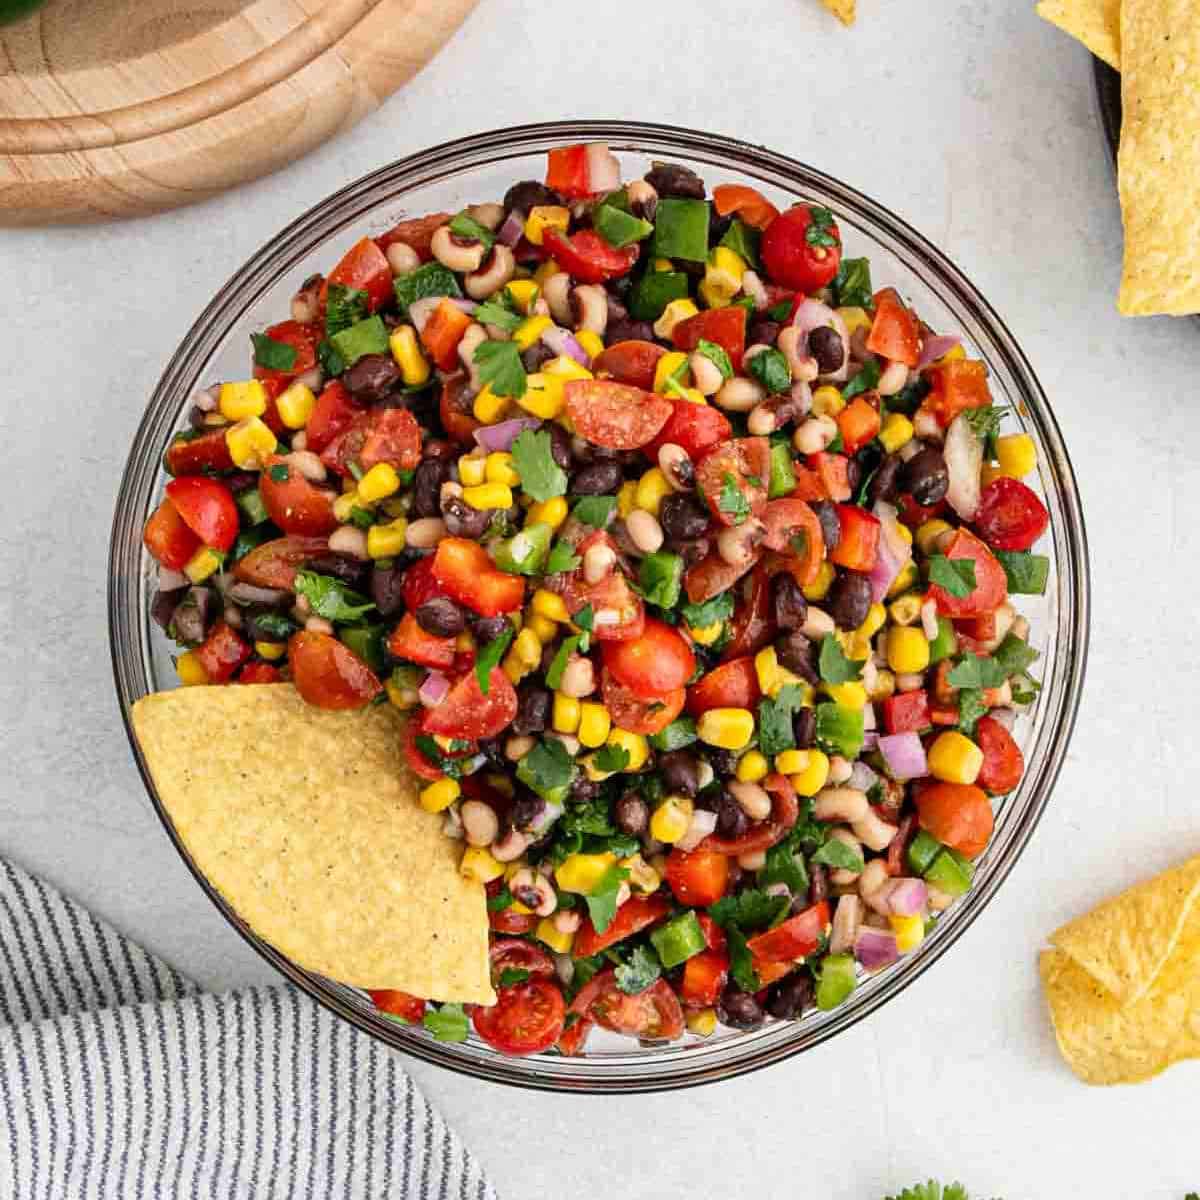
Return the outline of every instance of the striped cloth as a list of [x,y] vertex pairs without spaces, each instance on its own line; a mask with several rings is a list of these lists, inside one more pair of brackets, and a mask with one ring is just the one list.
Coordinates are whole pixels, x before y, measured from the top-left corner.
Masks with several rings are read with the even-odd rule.
[[393,1054],[290,987],[256,987],[214,997],[29,874],[0,857],[0,1200],[141,1200],[292,1197],[436,1200],[496,1200],[476,1161],[424,1099]]

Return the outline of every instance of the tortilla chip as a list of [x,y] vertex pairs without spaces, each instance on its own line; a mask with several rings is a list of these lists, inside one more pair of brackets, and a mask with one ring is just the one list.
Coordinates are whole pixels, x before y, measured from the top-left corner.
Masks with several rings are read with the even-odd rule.
[[1183,930],[1197,909],[1200,898],[1200,855],[1179,866],[1136,886],[1096,907],[1089,913],[1057,930],[1048,940],[1089,974],[1110,996],[1118,1008],[1133,1005],[1149,992],[1164,966],[1175,951]]
[[849,26],[853,24],[856,18],[856,0],[821,0],[826,8],[836,16],[844,25]]
[[1182,315],[1200,311],[1200,249],[1196,213],[1200,203],[1200,28],[1194,0],[1124,0],[1121,11],[1121,39],[1123,120],[1118,163],[1120,195],[1125,230],[1124,271],[1118,301],[1118,310],[1125,315],[1165,314]]
[[488,957],[488,924],[484,888],[459,875],[460,848],[441,832],[441,819],[417,806],[418,783],[403,764],[401,720],[389,706],[374,706],[359,712],[329,712],[308,706],[291,686],[278,684],[187,688],[145,697],[133,706],[133,725],[158,793],[192,859],[251,930],[302,967],[355,987],[400,990],[432,1000],[494,1004]]
[[1120,12],[1122,0],[1040,0],[1036,7],[1038,14],[1080,41],[1090,51],[1116,69],[1121,70]]

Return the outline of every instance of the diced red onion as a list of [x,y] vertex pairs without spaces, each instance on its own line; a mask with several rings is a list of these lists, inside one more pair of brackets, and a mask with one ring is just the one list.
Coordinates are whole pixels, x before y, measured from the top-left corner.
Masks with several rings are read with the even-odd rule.
[[938,615],[935,601],[929,599],[923,602],[920,612],[923,631],[928,641],[934,641],[938,635],[939,629]]
[[190,580],[183,572],[159,566],[157,579],[158,589],[163,592],[170,592],[189,586]]
[[540,340],[556,355],[566,355],[585,367],[589,367],[590,361],[588,354],[569,331],[555,325],[550,325],[540,334]]
[[446,297],[454,307],[469,315],[473,314],[479,306],[476,301],[464,298]]
[[863,925],[859,930],[854,940],[854,952],[856,960],[868,971],[876,971],[897,961],[899,956],[895,934],[891,931]]
[[924,880],[918,878],[900,877],[890,881],[887,887],[887,903],[891,913],[901,916],[913,916],[923,912],[928,898],[928,889]]
[[690,851],[696,848],[703,839],[713,833],[716,829],[717,815],[714,811],[696,809],[693,813],[690,825],[684,836],[675,844],[684,851]]
[[877,726],[875,710],[872,704],[868,703],[863,710],[864,728],[864,732],[875,730]]
[[926,339],[917,366],[918,371],[923,369],[944,356],[961,344],[961,338],[957,335],[935,335]]
[[1010,732],[1015,724],[1016,716],[1016,712],[1013,708],[997,707],[989,711],[988,716]]
[[792,385],[790,391],[790,399],[796,407],[796,418],[807,416],[812,406],[812,394],[811,385],[806,380],[797,380]]
[[449,690],[450,686],[449,681],[446,676],[439,671],[431,670],[427,675],[418,692],[418,698],[423,706],[430,708],[435,707],[443,701]]
[[900,532],[896,507],[880,500],[874,507],[874,513],[881,523],[881,530],[876,561],[868,577],[871,587],[872,602],[879,603],[885,598],[890,587],[912,556],[911,545]]
[[606,193],[618,190],[621,185],[620,165],[616,157],[610,151],[606,143],[591,143],[586,146],[587,172],[587,185],[590,193]]
[[964,415],[960,414],[954,420],[947,431],[943,452],[949,479],[946,499],[960,518],[966,521],[973,520],[979,508],[981,489],[980,477],[983,453],[982,444]]
[[848,952],[853,946],[862,921],[862,902],[859,896],[854,894],[845,894],[838,899],[833,918],[830,938],[829,953],[838,954]]
[[928,775],[928,765],[925,751],[919,736],[916,732],[903,732],[878,737],[878,748],[892,777],[901,783]]
[[539,428],[541,422],[534,418],[513,418],[493,425],[483,426],[473,432],[473,436],[478,446],[489,452],[507,452],[522,431]]
[[315,392],[319,392],[322,386],[324,376],[321,368],[317,366],[302,374],[296,378],[295,382],[304,386]]
[[753,300],[756,310],[761,310],[767,308],[769,303],[769,297],[764,284],[758,274],[751,270],[747,270],[742,276],[742,289],[744,294]]
[[807,354],[808,333],[817,328],[831,325],[842,340],[844,355],[841,367],[836,371],[818,376],[821,381],[842,382],[849,377],[851,340],[844,320],[833,308],[806,297],[798,306],[792,322],[803,333],[802,345],[797,348],[797,352],[802,355]]
[[443,298],[439,296],[429,296],[417,300],[410,304],[408,312],[409,318],[418,333],[422,331],[426,323],[438,306]]
[[570,986],[574,973],[574,958],[569,954],[554,954],[553,958],[555,974],[564,986]]
[[502,244],[510,248],[515,246],[523,234],[525,222],[520,211],[514,209],[506,218],[497,231],[497,240]]
[[869,792],[876,782],[878,778],[876,774],[866,763],[859,761],[854,763],[850,776],[845,786],[864,792]]
[[863,741],[863,751],[869,751],[874,750],[877,746],[879,739],[879,734],[875,731],[865,731]]

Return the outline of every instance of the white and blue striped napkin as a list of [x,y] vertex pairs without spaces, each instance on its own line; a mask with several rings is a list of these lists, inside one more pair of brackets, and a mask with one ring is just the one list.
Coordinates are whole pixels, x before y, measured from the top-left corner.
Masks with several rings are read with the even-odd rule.
[[257,1200],[261,1197],[432,1200],[497,1200],[476,1161],[419,1092],[392,1053],[289,986],[249,988],[218,997],[209,994],[40,881],[0,857],[0,1198],[18,1200]]

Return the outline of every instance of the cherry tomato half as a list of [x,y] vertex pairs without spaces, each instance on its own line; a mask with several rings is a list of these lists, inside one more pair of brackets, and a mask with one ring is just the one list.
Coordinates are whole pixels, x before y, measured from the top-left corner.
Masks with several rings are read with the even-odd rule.
[[615,450],[632,450],[647,445],[662,429],[673,412],[672,403],[666,398],[633,386],[608,380],[569,380],[565,386],[566,410],[578,434],[595,445]]
[[688,689],[687,710],[690,715],[698,717],[710,709],[728,707],[754,709],[762,695],[753,658],[748,656],[725,663],[706,674],[694,685]]
[[150,554],[164,567],[174,570],[181,570],[201,546],[201,541],[185,522],[169,499],[165,498],[147,521],[143,534],[143,542]]
[[382,1013],[399,1019],[402,1023],[418,1025],[422,1022],[426,1007],[426,1000],[399,990],[371,990],[369,994],[376,1009]]
[[626,1036],[656,1040],[673,1040],[683,1034],[684,1018],[678,998],[666,980],[660,978],[649,988],[634,995],[626,994],[612,980],[591,1003],[590,1018],[604,1028]]
[[646,896],[634,896],[618,909],[613,920],[602,933],[597,933],[590,918],[584,917],[571,949],[575,957],[589,957],[660,921],[671,911],[672,903],[668,896],[661,890]]
[[1027,485],[1016,479],[1003,476],[995,479],[982,489],[979,509],[973,523],[986,543],[996,549],[1015,551],[1028,550],[1045,531],[1049,523],[1049,514],[1040,499]]
[[287,536],[264,543],[251,551],[234,565],[235,579],[255,586],[283,590],[292,590],[297,572],[309,561],[327,552],[327,538]]
[[354,401],[345,387],[339,380],[334,380],[326,385],[318,397],[305,429],[307,450],[319,454],[342,433],[351,426],[362,410]]
[[164,456],[166,470],[176,477],[209,472],[229,471],[234,465],[227,444],[224,428],[218,428],[195,436],[178,436],[171,442]]
[[617,342],[603,350],[591,365],[592,372],[598,378],[606,378],[652,392],[657,362],[666,352],[664,348],[654,343],[636,339]]
[[971,561],[974,567],[976,586],[966,597],[953,596],[938,584],[930,584],[927,594],[934,600],[940,614],[954,618],[976,617],[992,612],[1004,602],[1007,596],[1007,578],[1002,566],[984,543],[969,531],[960,528],[954,534],[944,551],[946,557],[952,561]]
[[229,551],[237,537],[239,522],[237,506],[229,489],[217,480],[201,476],[188,476],[171,480],[165,488],[166,495],[182,519],[204,544],[222,552]]
[[711,406],[698,404],[676,397],[671,397],[672,413],[660,431],[642,450],[655,461],[663,444],[672,443],[681,446],[695,463],[709,451],[732,437],[732,427],[723,413]]
[[216,623],[203,643],[193,652],[200,663],[210,684],[225,684],[236,671],[252,655],[252,647],[222,619]]
[[767,226],[763,234],[760,253],[769,274],[776,283],[807,293],[812,293],[828,285],[838,273],[842,249],[840,234],[836,222],[829,218],[827,210],[817,210],[817,218],[814,222],[814,210],[806,205],[797,205],[781,214]]
[[938,782],[921,790],[916,799],[920,826],[939,841],[969,858],[975,858],[985,849],[994,829],[994,818],[991,805],[985,792],[978,786]]
[[709,309],[676,324],[671,333],[672,342],[677,349],[689,352],[696,348],[700,340],[712,341],[723,348],[729,356],[735,372],[740,370],[745,346],[747,315],[745,309],[740,306],[729,306],[720,308]]
[[334,710],[361,708],[382,692],[382,685],[370,667],[341,642],[330,635],[301,631],[290,638],[288,654],[294,683],[303,700],[315,707]]
[[641,698],[631,689],[615,680],[607,670],[603,670],[601,676],[602,698],[615,727],[647,736],[660,732],[673,722],[682,711],[686,700],[686,691],[682,686],[658,697]]
[[1005,727],[992,717],[986,715],[977,722],[975,740],[983,753],[984,758],[976,783],[992,794],[1002,794],[1010,791],[1017,786],[1024,772],[1024,760],[1022,752]]
[[806,501],[784,498],[768,502],[763,511],[762,518],[767,530],[765,544],[769,548],[786,554],[790,572],[802,587],[815,582],[825,555],[825,544],[820,520]]
[[696,467],[696,481],[715,519],[725,527],[740,524],[750,516],[760,516],[767,503],[767,484],[770,474],[770,443],[766,437],[748,437],[730,440],[718,446],[702,458]]
[[273,341],[289,346],[294,352],[295,356],[291,367],[285,370],[278,370],[255,365],[253,371],[254,377],[261,380],[285,383],[315,367],[317,362],[316,349],[321,337],[320,327],[314,324],[306,324],[291,320],[268,327],[265,335]]
[[481,690],[474,669],[469,670],[452,687],[440,705],[426,713],[423,727],[427,733],[470,740],[478,740],[495,736],[511,723],[517,713],[518,702],[515,690],[503,670],[495,666],[488,677],[488,691],[486,695]]
[[516,1056],[538,1053],[555,1044],[563,1030],[566,1007],[560,987],[544,978],[532,978],[524,982],[499,990],[497,1003],[490,1007],[476,1007],[471,1016],[476,1033],[491,1046],[505,1054]]
[[917,319],[903,303],[894,288],[885,288],[874,295],[875,316],[865,345],[871,352],[889,360],[901,362],[910,367],[917,366],[920,355],[920,339]]
[[329,284],[339,284],[349,288],[361,290],[367,293],[369,308],[373,312],[380,308],[393,297],[393,276],[385,254],[373,239],[364,237],[349,250],[329,275],[321,295],[326,293]]
[[339,523],[333,512],[334,493],[330,490],[316,486],[282,456],[270,455],[264,460],[264,468],[259,478],[259,492],[265,508],[272,521],[286,533],[306,537],[318,537],[332,533]]
[[380,463],[387,463],[398,471],[414,469],[420,461],[422,440],[419,426],[411,411],[393,408],[372,410],[356,417],[352,424],[327,445],[321,455],[322,462],[345,478],[351,474],[351,466],[355,465],[364,473]]
[[499,988],[501,977],[505,971],[522,970],[533,976],[553,976],[554,964],[548,953],[532,942],[516,938],[501,938],[493,941],[489,950],[490,967],[493,985]]
[[[563,599],[569,613],[574,616],[590,605],[593,615],[592,638],[597,641],[618,641],[637,638],[642,634],[645,623],[644,603],[633,591],[623,573],[614,566],[607,575],[595,582],[588,582],[581,566],[566,576],[563,585]],[[583,540],[575,550],[581,560],[594,545],[603,544],[615,549],[615,544],[609,534],[598,529]]]
[[450,537],[440,541],[433,561],[432,576],[450,597],[482,616],[496,616],[520,608],[524,598],[524,583],[521,577],[506,574],[498,570],[484,548],[476,542],[467,539]]
[[696,661],[690,645],[674,627],[654,618],[646,618],[642,634],[638,638],[605,643],[603,653],[604,665],[616,680],[630,688],[641,698],[656,697],[683,687],[695,672]]

